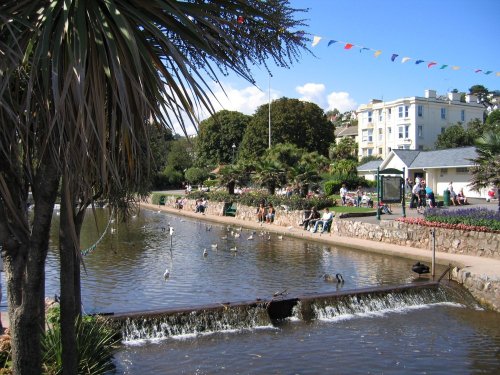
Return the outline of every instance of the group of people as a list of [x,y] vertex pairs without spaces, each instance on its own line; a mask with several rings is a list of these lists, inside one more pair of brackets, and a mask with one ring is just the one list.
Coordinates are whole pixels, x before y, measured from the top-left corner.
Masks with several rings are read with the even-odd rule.
[[354,196],[350,195],[347,188],[345,184],[342,184],[340,191],[341,202],[343,206],[355,206],[360,207],[365,204],[368,207],[373,207],[373,200],[369,196],[366,191],[363,191],[361,186],[358,186]]
[[[431,187],[426,185],[425,180],[424,180],[416,176],[415,183],[412,187],[411,193],[412,192],[410,204],[410,209],[416,208],[418,212],[421,212],[428,204],[431,209],[436,207],[435,195]],[[408,178],[407,181],[408,184]]]
[[450,202],[454,205],[464,205],[468,204],[467,199],[464,194],[463,188],[462,187],[458,193],[457,194],[454,190],[453,186],[453,182],[450,182],[447,188],[450,194]]
[[195,212],[198,213],[205,213],[206,207],[207,209],[208,202],[205,197],[200,199],[197,199],[195,203]]
[[264,203],[262,201],[259,206],[257,210],[257,221],[261,223],[270,223],[274,222],[275,214],[276,216],[276,211],[272,203],[271,203],[266,207]]
[[312,207],[312,208],[308,216],[301,224],[304,230],[310,230],[311,227],[314,234],[318,231],[319,225],[321,225],[321,234],[328,230],[331,225],[335,213],[329,211],[329,208],[325,208],[323,215],[320,216],[320,214],[317,210],[316,207]]

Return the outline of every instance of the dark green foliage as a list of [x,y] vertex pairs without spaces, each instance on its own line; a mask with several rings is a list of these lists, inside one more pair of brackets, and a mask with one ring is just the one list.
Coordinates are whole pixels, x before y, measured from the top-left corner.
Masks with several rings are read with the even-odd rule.
[[[323,110],[315,104],[301,101],[297,99],[282,98],[271,102],[271,142],[273,146],[282,143],[290,143],[309,152],[315,151],[324,156],[328,156],[328,148],[334,140],[334,127],[328,120]],[[258,108],[248,126],[242,142],[240,153],[246,158],[255,159],[261,156],[268,147],[269,125],[269,107],[266,103]]]
[[[79,355],[78,370],[78,374],[104,374],[115,369],[111,360],[114,346],[118,344],[118,334],[103,321],[99,321],[97,318],[87,316],[76,320],[75,328]],[[62,362],[61,331],[59,321],[59,307],[51,308],[47,313],[47,325],[48,327],[42,340],[43,352],[43,362],[46,374],[62,374]]]
[[199,184],[203,182],[204,180],[208,178],[209,174],[207,170],[204,168],[192,167],[188,169],[187,169],[185,173],[185,177],[188,182],[192,184]]

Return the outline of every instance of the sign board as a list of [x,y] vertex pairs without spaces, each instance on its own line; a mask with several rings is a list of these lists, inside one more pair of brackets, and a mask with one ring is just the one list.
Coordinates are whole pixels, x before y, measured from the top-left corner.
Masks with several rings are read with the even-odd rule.
[[398,203],[402,201],[404,192],[403,185],[403,179],[398,176],[381,176],[381,201],[385,203]]

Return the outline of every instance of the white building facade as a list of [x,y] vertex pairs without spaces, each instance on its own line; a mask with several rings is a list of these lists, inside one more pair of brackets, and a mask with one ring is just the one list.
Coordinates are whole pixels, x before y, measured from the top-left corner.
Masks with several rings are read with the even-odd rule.
[[477,102],[477,98],[473,95],[466,95],[464,103],[460,101],[461,93],[449,93],[444,97],[438,97],[435,90],[426,90],[424,97],[410,97],[387,102],[379,100],[373,100],[368,104],[361,105],[357,110],[358,118],[358,154],[359,158],[372,155],[385,159],[393,149],[422,150],[433,149],[438,136],[448,127],[460,123],[465,125],[476,118],[483,122],[484,106]]

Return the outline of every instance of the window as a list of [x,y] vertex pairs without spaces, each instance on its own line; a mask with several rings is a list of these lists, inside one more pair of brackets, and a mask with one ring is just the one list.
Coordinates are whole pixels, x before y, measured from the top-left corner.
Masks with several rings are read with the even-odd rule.
[[372,111],[368,111],[367,115],[368,117],[368,123],[371,123],[372,121]]
[[417,128],[417,133],[418,137],[422,138],[423,136],[423,125],[418,125]]
[[418,117],[423,117],[423,105],[418,105],[417,108],[417,113]]
[[389,121],[391,119],[392,109],[393,108],[388,108],[387,111],[387,115]]
[[464,173],[468,174],[469,173],[469,169],[465,167],[458,167],[457,169],[456,167],[456,172],[459,173]]
[[441,119],[446,119],[446,108],[441,108]]
[[379,117],[378,121],[381,122],[383,121],[383,113],[381,109],[379,110],[378,111],[378,117]]
[[446,168],[441,168],[441,174],[445,174],[448,173],[448,169]]
[[404,107],[403,106],[399,106],[398,109],[398,116],[399,118],[403,118],[403,111]]
[[392,128],[390,127],[388,127],[387,132],[388,130],[388,135],[391,135],[392,133]]
[[378,150],[378,154],[381,155],[382,155],[382,148],[379,148]]
[[367,150],[367,156],[371,156],[373,154],[373,150],[370,148],[368,149]]
[[383,129],[379,128],[378,131],[378,139],[379,141],[383,141]]
[[388,147],[388,152],[389,154],[392,150],[392,148],[390,147]]
[[405,117],[406,119],[409,115],[409,106],[405,106],[404,108],[405,112]]
[[465,122],[465,110],[461,110],[461,121],[464,122]]
[[400,125],[398,128],[398,138],[401,139],[405,139],[409,138],[409,125]]
[[447,127],[441,127],[441,134],[443,134],[445,132],[446,128]]
[[373,140],[373,129],[366,129],[362,130],[362,142],[372,142]]

